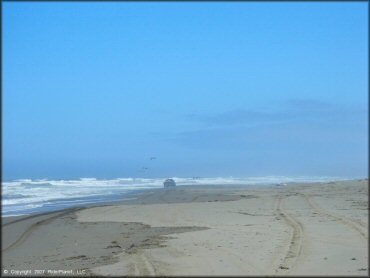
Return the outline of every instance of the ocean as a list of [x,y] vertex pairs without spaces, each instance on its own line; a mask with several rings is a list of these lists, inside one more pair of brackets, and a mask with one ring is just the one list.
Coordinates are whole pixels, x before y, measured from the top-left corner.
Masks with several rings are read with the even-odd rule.
[[[25,215],[37,212],[45,212],[87,204],[117,201],[130,198],[130,194],[143,190],[150,189],[162,188],[165,178],[125,178],[109,179],[82,178],[74,180],[22,179],[2,182],[2,217]],[[226,184],[247,185],[267,185],[292,182],[327,182],[337,180],[345,180],[349,178],[327,177],[296,177],[274,176],[239,178],[231,177],[201,178],[190,178],[172,177],[175,181],[177,185],[222,185]]]

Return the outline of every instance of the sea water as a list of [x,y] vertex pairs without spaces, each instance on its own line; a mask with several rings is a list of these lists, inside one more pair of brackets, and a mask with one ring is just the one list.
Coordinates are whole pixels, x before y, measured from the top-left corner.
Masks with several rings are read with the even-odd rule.
[[[2,216],[11,216],[26,215],[31,213],[52,211],[64,208],[89,204],[117,201],[130,198],[130,194],[143,190],[149,189],[162,188],[165,178],[128,178],[106,179],[82,178],[74,180],[22,179],[2,182]],[[238,185],[268,185],[280,183],[297,182],[325,182],[337,180],[343,180],[346,178],[330,177],[294,177],[269,176],[265,177],[255,177],[243,178],[227,177],[205,178],[196,177],[190,178],[172,177],[175,181],[177,185],[225,185],[229,184]]]

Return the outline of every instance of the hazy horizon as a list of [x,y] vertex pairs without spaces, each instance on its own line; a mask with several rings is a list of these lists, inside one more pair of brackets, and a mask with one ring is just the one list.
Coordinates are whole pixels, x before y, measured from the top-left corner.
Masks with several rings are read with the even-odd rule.
[[326,180],[331,181],[338,180],[336,181],[345,180],[368,179],[368,176],[212,176],[192,176],[160,176],[154,177],[148,176],[144,176],[140,177],[138,176],[136,177],[98,177],[100,178],[92,177],[42,177],[44,178],[37,177],[25,178],[3,179],[3,182],[29,182],[58,181],[81,181],[88,182],[89,180],[94,181],[102,181],[135,180],[148,180],[163,181],[169,178],[183,180],[195,180],[193,181],[201,180],[224,179],[230,182],[233,180],[252,180],[256,179],[261,181],[272,183],[277,183],[281,180],[285,179],[294,181],[294,182],[302,180],[313,181],[319,180],[326,181]]
[[368,177],[368,3],[362,2],[297,2],[258,3],[252,2],[179,2],[137,3],[3,2],[3,146],[3,180],[29,179],[57,179],[141,177],[212,177],[305,176]]

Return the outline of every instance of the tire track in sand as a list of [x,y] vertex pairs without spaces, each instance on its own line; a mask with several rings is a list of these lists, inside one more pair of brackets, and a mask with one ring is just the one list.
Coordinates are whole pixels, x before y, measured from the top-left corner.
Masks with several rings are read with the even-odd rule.
[[284,199],[280,196],[278,196],[276,212],[285,222],[290,228],[291,228],[292,232],[287,251],[281,262],[275,271],[276,274],[287,274],[295,265],[297,260],[301,253],[302,249],[303,236],[304,232],[303,226],[293,215],[289,214],[284,210],[283,205],[283,201]]
[[140,250],[132,257],[131,258],[132,260],[129,267],[131,273],[128,273],[129,276],[156,276],[156,269],[153,264],[149,261],[145,255],[144,255],[142,250]]
[[357,232],[360,236],[366,240],[368,240],[368,236],[364,230],[364,229],[368,229],[361,222],[354,220],[349,219],[343,216],[340,216],[328,211],[320,206],[313,200],[311,196],[304,194],[303,195],[304,197],[311,208],[319,213],[320,215],[337,221]]
[[[11,244],[7,247],[2,250],[2,252],[5,252],[12,248],[13,248],[24,242],[27,237],[36,229],[40,226],[49,223],[54,220],[58,218],[78,211],[83,209],[85,208],[71,208],[73,209],[68,209],[61,212],[57,214],[43,220],[36,222],[31,225],[19,236],[17,240],[16,240]],[[14,221],[10,223],[7,224],[11,225],[19,221]],[[26,218],[29,219],[33,217],[31,217]],[[34,216],[37,217],[37,216],[38,215]]]

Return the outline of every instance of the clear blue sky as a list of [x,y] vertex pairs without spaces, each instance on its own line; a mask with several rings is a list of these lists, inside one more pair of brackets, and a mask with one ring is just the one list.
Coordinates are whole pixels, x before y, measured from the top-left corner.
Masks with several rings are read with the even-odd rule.
[[[206,2],[110,3],[95,2],[85,3],[18,3],[4,2],[3,10],[3,178],[71,178],[86,177],[109,178],[118,177],[215,176],[312,175],[366,177],[368,166],[368,25],[368,2],[311,3],[307,2],[288,3],[284,2],[272,3],[239,2],[229,3]],[[149,167],[142,173],[142,167]]]

